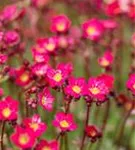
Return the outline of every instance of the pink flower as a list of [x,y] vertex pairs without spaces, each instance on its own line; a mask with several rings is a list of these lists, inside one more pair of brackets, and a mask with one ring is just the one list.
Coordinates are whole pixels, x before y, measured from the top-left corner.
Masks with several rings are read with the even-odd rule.
[[135,33],[133,33],[131,40],[132,45],[135,47]]
[[59,150],[59,146],[57,141],[54,140],[52,141],[41,140],[39,144],[38,143],[35,149],[36,150]]
[[135,4],[131,5],[130,4],[130,8],[128,14],[128,15],[134,22],[135,20]]
[[4,32],[2,31],[0,31],[0,44],[2,41],[4,36]]
[[113,79],[113,77],[109,75],[104,74],[97,77],[91,77],[88,82],[88,89],[87,94],[93,99],[97,99],[99,101],[103,101],[105,100],[107,96],[110,92],[113,86],[114,77]]
[[45,123],[41,122],[41,119],[39,115],[35,115],[31,118],[27,118],[23,120],[23,122],[24,126],[28,129],[31,129],[33,131],[34,135],[34,136],[38,137],[42,135],[44,131],[45,132],[47,128],[47,125]]
[[102,23],[104,27],[104,28],[108,29],[112,30],[110,29],[115,29],[118,25],[116,21],[115,20],[107,19],[108,20],[103,20]]
[[132,93],[135,94],[135,74],[131,74],[129,78],[126,83],[127,88],[130,90],[131,90]]
[[8,56],[4,54],[0,54],[0,64],[3,64],[7,61],[8,57]]
[[31,0],[33,5],[36,7],[41,8],[48,4],[49,2],[49,0]]
[[113,63],[114,58],[112,52],[110,51],[106,51],[103,56],[98,59],[98,62],[100,66],[105,68],[109,66]]
[[47,54],[48,53],[54,53],[56,51],[57,47],[57,38],[55,37],[49,37],[51,38],[47,38],[39,39],[38,42],[41,46],[43,46]]
[[57,47],[57,38],[55,37],[52,37],[48,38],[42,38],[37,40],[37,45],[31,50],[34,52],[42,54],[52,54],[56,53]]
[[113,89],[114,81],[114,77],[111,75],[106,74],[102,74],[99,76],[97,77],[104,82],[110,91]]
[[1,17],[3,21],[4,19],[4,22],[7,21],[5,22],[10,21],[11,21],[15,19],[19,16],[20,12],[16,5],[14,4],[6,6],[2,12],[0,17]]
[[4,35],[4,40],[5,44],[9,46],[13,46],[17,45],[20,41],[20,37],[18,33],[15,31],[7,31]]
[[42,63],[37,63],[33,65],[31,69],[32,69],[33,74],[35,74],[35,75],[40,77],[41,76],[45,76],[49,67],[48,64]]
[[4,99],[5,100],[0,101],[0,120],[8,120],[8,121],[12,120],[16,120],[18,116],[18,101],[17,101],[13,99],[9,96]]
[[73,64],[71,63],[59,63],[57,67],[58,69],[65,70],[67,72],[67,76],[68,76],[72,73],[73,69]]
[[48,69],[47,73],[48,81],[50,85],[50,86],[56,88],[54,87],[59,87],[63,85],[69,74],[71,69],[71,67],[65,64],[60,64],[58,65],[56,70],[51,68],[49,69]]
[[69,44],[69,40],[68,40],[67,36],[58,36],[58,44],[59,48],[64,49],[66,49],[67,48]]
[[28,148],[32,148],[35,142],[35,136],[33,136],[33,134],[32,130],[31,130],[28,128],[23,128],[19,126],[16,126],[15,131],[11,136],[12,137],[10,137],[12,142],[17,146],[20,148],[27,149]]
[[53,107],[54,98],[51,94],[49,90],[46,88],[44,88],[43,91],[40,92],[38,96],[39,102],[39,103],[45,110],[52,111]]
[[86,87],[85,79],[83,78],[72,78],[74,77],[70,78],[68,81],[68,85],[65,87],[64,91],[67,96],[70,96],[77,99],[81,97],[83,94]]
[[96,126],[92,125],[88,125],[85,130],[86,134],[90,139],[91,137],[91,141],[94,142],[103,135],[102,134],[101,132]]
[[0,96],[3,96],[4,94],[4,92],[3,88],[0,88]]
[[73,119],[73,115],[71,114],[65,114],[64,112],[60,112],[56,114],[55,119],[54,121],[53,119],[53,125],[58,128],[62,130],[60,131],[65,131],[63,132],[68,131],[72,131],[76,130],[77,126]]
[[57,15],[59,16],[55,16],[52,20],[51,29],[51,31],[56,33],[57,32],[63,33],[64,32],[68,31],[69,27],[70,29],[71,22],[68,18],[67,16],[63,15]]
[[35,52],[33,52],[33,57],[35,62],[38,63],[48,63],[49,59],[49,56],[46,54],[42,54]]
[[117,0],[114,0],[114,1],[106,5],[106,6],[105,10],[107,15],[109,16],[113,16],[121,14],[121,11],[119,3]]
[[85,38],[89,38],[91,40],[97,40],[102,36],[104,29],[104,27],[101,21],[97,19],[94,18],[94,19],[89,20],[85,22],[82,24],[83,34]]
[[15,83],[20,86],[25,86],[29,84],[31,80],[30,77],[30,72],[23,67],[21,67],[15,70]]

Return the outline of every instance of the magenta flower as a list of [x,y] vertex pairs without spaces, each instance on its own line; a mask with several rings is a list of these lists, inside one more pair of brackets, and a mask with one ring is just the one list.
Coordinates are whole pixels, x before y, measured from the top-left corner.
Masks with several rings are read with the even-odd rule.
[[110,91],[113,89],[114,81],[114,77],[112,75],[104,74],[100,74],[102,75],[98,76],[99,80],[102,80],[106,85]]
[[3,88],[0,88],[0,96],[3,96],[4,94],[4,92]]
[[42,63],[38,63],[34,64],[31,68],[34,75],[35,73],[35,75],[40,77],[41,76],[45,76],[49,67],[48,64]]
[[48,4],[49,0],[31,0],[32,4],[36,7],[41,8]]
[[68,81],[68,85],[65,87],[64,91],[67,96],[70,96],[77,99],[80,98],[83,94],[86,87],[86,83],[84,78],[72,78],[74,77],[70,78]]
[[[39,46],[40,47],[44,49],[44,51],[42,53],[52,54],[53,52],[53,55],[56,51],[58,45],[57,42],[58,42],[56,37],[49,37],[51,38],[46,38],[38,39],[37,42]],[[37,50],[37,52],[41,53],[41,52]]]
[[36,150],[59,150],[59,146],[57,141],[54,140],[52,141],[41,140],[39,144],[38,143],[35,149]]
[[71,75],[71,74],[73,70],[73,64],[71,63],[59,63],[57,67],[57,69],[64,70],[65,70],[65,71],[67,74],[67,76]]
[[104,28],[108,29],[112,30],[110,29],[115,29],[118,25],[118,24],[115,20],[107,19],[108,20],[103,20],[102,23],[104,27]]
[[113,63],[114,59],[114,57],[111,51],[109,51],[109,50],[105,52],[103,56],[98,59],[98,62],[100,66],[105,68],[109,66]]
[[23,122],[24,126],[28,129],[31,129],[33,131],[34,135],[34,136],[38,137],[42,135],[44,131],[45,132],[47,128],[47,125],[43,122],[41,122],[41,119],[39,115],[35,115],[31,118],[27,118],[23,120]]
[[102,36],[104,29],[104,27],[101,21],[97,19],[94,18],[94,19],[89,20],[83,23],[82,26],[83,34],[85,38],[89,38],[91,40],[97,40]]
[[13,30],[14,31],[7,31],[4,35],[4,40],[5,44],[9,46],[13,46],[17,45],[20,41],[20,36],[17,32]]
[[131,40],[132,45],[135,47],[135,33],[133,33]]
[[70,29],[71,22],[68,18],[67,16],[63,15],[59,15],[54,17],[53,17],[51,25],[51,31],[56,33],[57,32],[63,33],[64,32],[68,31],[69,27]]
[[0,54],[0,64],[3,64],[7,61],[8,57],[8,56],[4,54]]
[[15,19],[19,16],[20,12],[16,5],[14,4],[6,6],[2,12],[0,18],[1,16],[2,20],[6,21],[5,22],[14,20]]
[[94,142],[103,135],[102,134],[102,133],[96,126],[92,125],[88,125],[85,130],[86,134],[90,139],[91,137],[91,141]]
[[35,142],[35,136],[33,136],[33,131],[31,129],[27,128],[23,128],[19,126],[16,126],[15,131],[11,136],[12,137],[10,137],[12,142],[17,146],[20,148],[27,149],[28,148],[32,148]]
[[35,52],[33,52],[33,57],[35,62],[38,63],[48,63],[49,59],[50,59],[48,55],[46,54],[42,54]]
[[70,65],[58,64],[60,65],[58,65],[56,70],[51,68],[49,69],[48,69],[47,73],[48,81],[51,87],[59,87],[63,85],[68,76],[71,71],[72,67],[71,69]]
[[114,78],[112,76],[103,74],[104,75],[97,76],[99,77],[91,77],[88,82],[88,89],[87,93],[91,98],[92,99],[96,99],[100,101],[104,101],[107,96],[110,92],[113,86],[113,84]]
[[9,96],[5,98],[3,99],[5,100],[0,101],[0,120],[6,120],[11,121],[12,120],[16,120],[18,116],[18,101],[17,101],[13,99]]
[[0,31],[0,44],[2,41],[4,36],[4,32],[2,31]]
[[15,83],[20,86],[25,86],[29,84],[31,80],[30,77],[30,72],[29,71],[22,67],[21,67],[15,70]]
[[134,22],[135,20],[135,3],[131,5],[130,4],[130,9],[128,13],[128,15]]
[[132,93],[135,94],[135,74],[131,74],[128,80],[127,81],[126,85],[129,90],[131,90]]
[[113,16],[121,14],[121,11],[120,6],[118,1],[112,1],[111,3],[107,4],[105,10],[107,15],[109,16]]
[[45,110],[52,111],[53,107],[54,98],[51,94],[49,90],[46,88],[44,88],[42,92],[39,93],[38,98],[39,99],[39,103]]
[[66,49],[69,45],[69,40],[67,36],[58,36],[58,47],[62,49]]
[[73,118],[73,115],[68,113],[68,114],[63,113],[65,112],[58,112],[56,115],[54,120],[53,121],[53,125],[58,128],[62,130],[60,131],[65,131],[63,132],[68,131],[72,131],[76,130],[77,126],[78,125],[74,122]]

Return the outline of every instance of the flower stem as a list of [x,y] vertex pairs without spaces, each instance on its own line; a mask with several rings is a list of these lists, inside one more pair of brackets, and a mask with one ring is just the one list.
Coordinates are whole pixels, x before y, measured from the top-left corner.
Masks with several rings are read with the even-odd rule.
[[106,107],[105,114],[104,115],[103,124],[101,128],[102,132],[104,132],[106,128],[107,123],[109,116],[110,105],[110,101],[108,100]]
[[65,134],[65,138],[64,136],[65,140],[65,150],[69,150],[68,138],[68,134]]
[[59,133],[56,138],[56,141],[58,141],[61,135],[61,133]]
[[81,144],[80,150],[83,150],[84,148],[84,144],[86,136],[85,131],[85,129],[88,124],[89,119],[90,109],[91,104],[89,103],[87,103],[87,110],[86,115],[84,128],[82,141]]
[[133,140],[133,136],[135,132],[135,126],[133,125],[130,132],[128,137],[127,140],[127,149],[130,149],[131,144],[130,146],[131,142],[132,138]]
[[4,150],[3,139],[5,127],[6,121],[4,121],[2,122],[1,131],[1,135],[0,140],[1,150]]
[[125,126],[127,121],[130,116],[131,113],[133,109],[135,104],[133,103],[135,102],[133,102],[131,107],[127,113],[124,118],[121,126],[120,131],[116,140],[116,142],[118,145],[119,147],[121,143],[121,137],[123,137]]
[[67,104],[66,102],[65,112],[66,114],[70,111],[69,110],[71,102],[71,100],[68,100]]
[[[106,109],[104,113],[103,122],[101,129],[101,130],[104,135],[106,127],[109,116],[110,106],[110,101],[108,100],[106,105]],[[103,136],[102,139],[101,138],[99,142],[98,142],[96,150],[99,150],[102,144]]]

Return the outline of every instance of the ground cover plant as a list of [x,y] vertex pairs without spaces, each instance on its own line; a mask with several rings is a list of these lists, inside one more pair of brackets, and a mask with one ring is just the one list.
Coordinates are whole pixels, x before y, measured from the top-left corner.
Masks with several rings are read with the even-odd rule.
[[94,150],[135,150],[135,0],[1,0],[0,3],[0,150]]

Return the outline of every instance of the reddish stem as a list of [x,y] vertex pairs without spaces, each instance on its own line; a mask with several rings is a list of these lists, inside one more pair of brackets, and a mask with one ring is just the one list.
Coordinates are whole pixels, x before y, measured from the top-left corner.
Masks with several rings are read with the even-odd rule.
[[120,147],[121,141],[121,137],[123,137],[125,126],[127,121],[130,116],[135,104],[134,102],[133,102],[131,107],[125,116],[121,126],[120,131],[118,137],[116,141]]
[[[106,128],[107,123],[109,116],[110,105],[110,101],[108,100],[106,107],[106,109],[104,113],[103,122],[101,129],[102,133],[104,133]],[[100,138],[99,144],[98,142],[96,150],[99,150],[101,148],[103,137],[101,140]]]
[[2,122],[1,131],[1,135],[0,140],[1,150],[4,150],[3,139],[4,135],[5,125],[6,121],[4,121]]
[[82,141],[81,144],[80,150],[83,150],[84,148],[84,144],[86,136],[85,131],[85,129],[88,124],[89,119],[90,109],[91,104],[89,102],[87,105],[87,110],[86,115],[84,128]]

